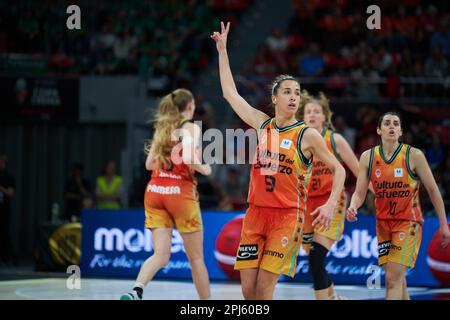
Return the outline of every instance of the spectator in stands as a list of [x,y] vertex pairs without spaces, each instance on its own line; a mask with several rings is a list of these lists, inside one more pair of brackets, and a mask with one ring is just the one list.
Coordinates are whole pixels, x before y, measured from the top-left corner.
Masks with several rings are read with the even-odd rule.
[[386,47],[383,43],[378,49],[377,54],[376,52],[375,58],[377,62],[376,68],[380,74],[380,75],[385,76],[392,65],[393,63],[393,59],[391,54],[387,51]]
[[433,33],[431,37],[431,46],[434,47],[440,47],[442,50],[443,55],[448,59],[450,59],[450,35],[449,20],[447,19],[442,19],[439,24],[438,29],[434,32]]
[[447,75],[448,69],[448,62],[442,54],[442,49],[438,46],[436,46],[432,48],[431,55],[426,61],[425,66],[425,72],[426,76],[433,77],[437,77],[442,79]]
[[275,27],[271,32],[270,36],[266,40],[267,45],[276,62],[280,68],[279,72],[287,72],[288,70],[287,57],[284,55],[288,47],[288,37],[284,36],[279,28]]
[[90,182],[85,178],[83,173],[84,169],[83,165],[80,163],[75,163],[73,166],[70,178],[67,180],[65,187],[65,219],[74,222],[78,221],[80,217],[81,210],[85,208],[91,208],[93,205],[93,198],[91,186]]
[[379,96],[378,82],[380,81],[380,77],[379,73],[375,70],[369,68],[368,64],[363,64],[362,67],[354,71],[350,76],[352,81],[354,85],[353,94],[358,97],[367,99],[374,98],[378,98]]
[[341,134],[349,144],[352,150],[355,150],[356,130],[348,126],[346,122],[345,117],[341,115],[337,115],[334,121],[334,125],[337,132]]
[[97,177],[96,182],[96,193],[97,209],[120,209],[122,206],[121,200],[123,191],[123,184],[122,177],[116,175],[116,163],[110,160],[106,163],[104,167],[102,176]]
[[196,101],[196,107],[193,120],[196,121],[201,121],[201,125],[202,133],[211,128],[215,128],[214,120],[213,109],[210,103],[205,99],[205,95],[201,92],[195,93]]
[[300,59],[298,67],[300,75],[305,76],[319,76],[323,75],[325,64],[323,57],[319,50],[319,46],[315,43],[312,43],[309,48],[308,52],[305,56]]
[[101,75],[108,74],[113,74],[117,70],[118,62],[116,58],[114,57],[113,50],[109,49],[105,51],[105,58],[100,61],[99,62],[96,66],[96,70],[95,68],[96,73]]
[[233,210],[243,210],[246,204],[246,198],[242,196],[244,193],[242,181],[241,179],[242,175],[240,171],[237,167],[232,167],[227,169],[227,177],[224,186],[224,190],[228,197],[232,205]]
[[441,141],[441,136],[436,132],[432,134],[431,145],[426,149],[426,153],[425,154],[428,161],[429,165],[432,170],[435,170],[439,168],[439,166],[443,165],[445,157],[445,150],[444,146]]
[[114,46],[114,56],[116,60],[117,58],[118,64],[118,69],[123,73],[129,73],[131,67],[132,70],[132,63],[131,59],[133,50],[137,44],[137,38],[131,34],[130,28],[127,26],[125,26],[120,35],[120,36],[115,39]]

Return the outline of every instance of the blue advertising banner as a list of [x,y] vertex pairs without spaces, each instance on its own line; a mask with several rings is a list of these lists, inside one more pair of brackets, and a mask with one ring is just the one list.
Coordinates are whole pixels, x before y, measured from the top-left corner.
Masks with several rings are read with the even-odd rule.
[[[82,254],[81,269],[83,274],[92,276],[133,278],[137,276],[140,266],[153,252],[151,232],[144,228],[144,212],[141,208],[134,210],[84,210],[82,216]],[[366,284],[369,277],[375,276],[378,271],[383,275],[382,270],[376,267],[378,253],[375,232],[375,218],[370,216],[361,216],[356,223],[347,223],[342,238],[330,252],[327,258],[327,269],[336,284]],[[204,249],[205,261],[211,280],[237,279],[238,273],[232,269],[240,237],[243,216],[243,212],[221,212],[206,211],[202,212],[204,227]],[[433,276],[427,263],[428,245],[439,227],[437,217],[428,217],[424,224],[422,242],[415,268],[407,272],[407,285],[424,286],[438,286],[439,284]],[[181,235],[174,229],[172,236],[171,257],[168,265],[157,273],[156,278],[172,278],[185,279],[191,277],[190,266],[185,253]],[[304,250],[299,251],[297,271],[295,278],[282,276],[279,281],[310,283],[311,279],[308,270],[308,260]]]

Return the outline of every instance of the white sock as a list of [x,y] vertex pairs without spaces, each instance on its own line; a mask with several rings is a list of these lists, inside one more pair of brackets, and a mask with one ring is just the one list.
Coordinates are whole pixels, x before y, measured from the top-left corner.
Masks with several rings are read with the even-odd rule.
[[138,281],[136,281],[133,287],[133,288],[138,287],[142,289],[146,288],[144,287],[146,286],[142,283]]

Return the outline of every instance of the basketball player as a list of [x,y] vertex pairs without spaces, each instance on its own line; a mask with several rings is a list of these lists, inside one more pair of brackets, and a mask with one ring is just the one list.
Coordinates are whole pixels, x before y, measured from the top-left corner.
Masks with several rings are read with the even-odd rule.
[[[312,227],[312,216],[309,214],[322,205],[327,201],[332,190],[333,172],[318,158],[314,158],[311,174],[311,182],[308,192],[308,204],[304,221],[302,246],[309,256],[309,269],[312,276],[316,299],[321,300],[336,299],[345,299],[344,297],[336,295],[334,289],[333,284],[325,268],[325,259],[328,252],[334,243],[339,240],[343,232],[345,219],[345,211],[347,203],[346,192],[342,191],[337,207],[331,218],[330,229],[322,232]],[[320,93],[319,98],[314,98],[304,89],[302,96],[300,107],[297,113],[297,119],[304,120],[306,125],[317,130],[321,135],[325,141],[328,149],[337,159],[344,162],[356,178],[358,174],[358,161],[350,146],[344,138],[339,134],[334,132],[331,119],[332,115],[328,100],[324,94]]]
[[235,269],[240,270],[242,291],[245,299],[272,299],[275,286],[281,273],[293,277],[295,273],[298,251],[300,245],[312,160],[313,156],[319,157],[334,173],[332,190],[328,201],[311,213],[315,218],[312,225],[328,230],[330,219],[339,201],[345,178],[345,171],[338,161],[328,149],[323,139],[317,131],[308,128],[303,121],[298,121],[295,117],[300,101],[300,83],[290,75],[277,76],[271,87],[271,97],[275,110],[275,118],[271,117],[249,105],[238,93],[230,68],[226,46],[230,24],[221,22],[221,32],[214,32],[210,37],[215,40],[219,58],[220,81],[224,97],[242,120],[258,131],[258,145],[252,166],[248,199],[249,206],[244,219],[240,243],[236,258]]
[[[184,89],[178,89],[162,98],[155,119],[155,130],[153,139],[146,147],[147,156],[145,169],[153,171],[145,192],[145,227],[151,230],[154,248],[154,254],[143,263],[132,291],[121,296],[121,300],[133,300],[142,299],[143,290],[157,272],[168,263],[171,253],[171,246],[172,230],[175,225],[182,237],[185,249],[191,266],[193,281],[196,287],[200,299],[210,299],[210,288],[208,275],[203,256],[203,228],[197,189],[197,181],[194,175],[195,171],[205,175],[210,175],[211,171],[210,166],[201,164],[198,158],[199,142],[195,137],[200,137],[200,127],[190,121],[193,116],[195,108],[195,102],[191,92]],[[181,143],[173,139],[176,129],[182,129]]]
[[422,181],[429,195],[439,217],[440,231],[443,241],[442,245],[447,246],[450,241],[450,233],[447,223],[443,200],[426,159],[422,151],[398,141],[402,134],[401,120],[398,114],[393,112],[388,112],[381,116],[378,123],[377,133],[381,136],[381,144],[365,151],[361,156],[359,166],[359,173],[356,188],[347,211],[347,220],[352,221],[357,221],[357,209],[362,205],[365,198],[369,181],[373,185],[375,196],[376,218],[376,232],[378,240],[379,265],[384,267],[386,284],[386,300],[409,300],[405,275],[408,268],[414,268],[421,242],[423,218],[419,200],[419,193],[420,181]]

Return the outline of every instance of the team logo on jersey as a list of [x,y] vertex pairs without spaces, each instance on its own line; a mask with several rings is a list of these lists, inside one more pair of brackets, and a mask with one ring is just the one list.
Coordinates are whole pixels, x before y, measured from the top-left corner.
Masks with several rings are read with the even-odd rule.
[[288,237],[286,236],[285,236],[281,239],[281,243],[284,248],[287,244],[288,242]]
[[378,167],[375,171],[375,175],[378,179],[381,175],[381,171]]
[[401,168],[395,168],[394,171],[394,177],[398,178],[403,177],[403,169]]
[[405,237],[405,233],[404,232],[400,232],[399,235],[399,240],[402,241],[403,241]]
[[290,149],[290,147],[292,143],[292,141],[288,139],[283,139],[281,143],[280,148],[289,149]]

